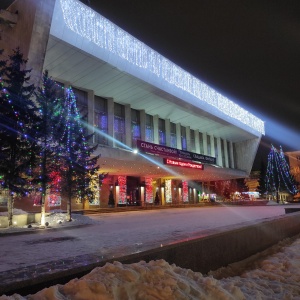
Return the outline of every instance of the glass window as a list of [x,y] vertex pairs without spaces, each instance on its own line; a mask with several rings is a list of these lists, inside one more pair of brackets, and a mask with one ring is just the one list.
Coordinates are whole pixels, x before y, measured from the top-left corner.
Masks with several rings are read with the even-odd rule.
[[211,138],[208,134],[207,137],[207,155],[209,155],[210,157],[211,153]]
[[87,121],[88,105],[88,101],[87,92],[81,90],[76,88],[72,88],[75,95],[76,99],[77,108],[84,120]]
[[145,130],[146,129],[145,135],[146,141],[151,142],[155,141],[154,140],[154,135],[153,120],[153,116],[148,114],[146,114],[146,123],[145,128],[146,126]]
[[[75,95],[76,100],[77,108],[79,112],[82,117],[83,122],[86,122],[87,124],[88,118],[88,97],[87,92],[81,90],[76,88],[72,88]],[[84,134],[87,134],[87,126],[83,126],[84,128]]]
[[235,143],[232,143],[233,157],[232,165],[233,164],[234,165],[237,160],[237,156],[236,145]]
[[158,130],[159,136],[159,144],[162,145],[166,145],[166,137],[165,124],[165,120],[159,118]]
[[95,112],[94,110],[95,124],[96,129],[95,136],[95,141],[100,144],[107,145],[108,143],[107,134],[108,136],[108,120],[107,103],[107,99],[102,98],[98,96],[95,96]]
[[136,141],[141,139],[140,119],[140,113],[138,110],[132,109],[131,110],[131,122],[132,140],[132,147],[136,147],[137,142]]
[[187,146],[186,133],[186,128],[182,126],[181,127],[181,136],[182,150],[187,150]]
[[177,143],[176,128],[176,124],[171,122],[170,125],[170,146],[174,148],[177,148]]
[[192,152],[195,152],[196,151],[195,142],[195,132],[194,130],[190,130],[190,148]]
[[120,142],[124,144],[125,144],[125,109],[124,105],[118,104],[119,103],[114,103],[114,138]]

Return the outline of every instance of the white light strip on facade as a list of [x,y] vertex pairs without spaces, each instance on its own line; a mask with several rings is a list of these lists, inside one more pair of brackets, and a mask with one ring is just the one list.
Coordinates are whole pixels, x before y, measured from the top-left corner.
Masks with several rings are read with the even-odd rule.
[[68,28],[84,38],[92,42],[101,48],[125,60],[139,68],[143,69],[154,74],[161,80],[163,80],[176,87],[196,97],[199,101],[203,101],[219,110],[226,115],[243,123],[261,134],[265,134],[264,126],[264,122],[216,91],[158,53],[126,32],[90,8],[86,6],[77,0],[60,0],[64,20]]

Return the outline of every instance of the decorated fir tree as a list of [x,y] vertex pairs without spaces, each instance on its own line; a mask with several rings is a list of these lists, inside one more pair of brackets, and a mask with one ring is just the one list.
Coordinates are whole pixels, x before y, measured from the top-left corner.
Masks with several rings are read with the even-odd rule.
[[36,108],[32,99],[34,87],[29,81],[30,70],[25,69],[27,60],[24,59],[22,54],[18,48],[9,56],[9,61],[1,61],[1,77],[0,110],[0,171],[2,188],[9,190],[10,196],[8,200],[8,222],[10,227],[12,225],[13,205],[15,196],[20,195],[25,195],[31,191],[32,170],[35,166],[36,161],[35,157],[37,150],[37,144],[35,140],[36,130],[34,126],[37,118]]
[[36,183],[39,187],[39,190],[41,194],[41,225],[45,226],[45,203],[47,190],[55,190],[59,193],[60,189],[59,170],[60,170],[58,154],[58,149],[60,136],[59,135],[60,131],[58,126],[65,126],[58,121],[60,121],[60,115],[62,108],[63,88],[48,76],[48,72],[46,70],[43,75],[42,85],[37,89],[35,98],[39,113],[40,118],[38,123],[34,124],[38,129],[36,138],[40,146],[39,161],[40,161],[38,170],[36,169],[38,179]]
[[65,90],[65,96],[62,103],[63,109],[60,115],[60,119],[59,123],[60,131],[59,133],[60,137],[58,149],[60,168],[62,193],[67,196],[67,221],[71,221],[71,200],[75,197],[82,201],[91,196],[96,191],[91,188],[91,183],[95,174],[98,170],[97,161],[99,156],[93,156],[93,152],[96,150],[97,146],[90,146],[89,141],[92,137],[92,135],[85,136],[82,123],[82,118],[77,108],[76,99],[71,87]]
[[293,195],[297,193],[295,182],[293,177],[290,173],[290,169],[283,152],[282,148],[281,146],[279,152],[272,144],[270,152],[268,156],[268,161],[266,175],[265,179],[266,189],[271,194],[276,196],[277,203],[279,200],[279,191],[287,191]]

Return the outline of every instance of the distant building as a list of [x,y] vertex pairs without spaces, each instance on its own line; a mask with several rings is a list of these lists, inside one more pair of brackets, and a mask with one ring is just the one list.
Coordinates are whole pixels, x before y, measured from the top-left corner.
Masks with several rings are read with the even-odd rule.
[[[28,62],[28,67],[32,69],[31,79],[39,85],[42,72],[47,69],[51,77],[61,84],[67,86],[71,85],[77,97],[78,106],[86,111],[89,131],[95,133],[94,143],[98,144],[100,172],[109,174],[101,179],[98,201],[90,205],[107,206],[110,192],[113,192],[115,203],[119,205],[145,205],[153,202],[157,193],[162,205],[170,203],[197,203],[203,193],[209,193],[209,188],[214,181],[248,177],[252,167],[261,138],[264,133],[264,122],[184,70],[82,3],[76,0],[16,0],[8,9],[0,14],[2,21],[0,47],[8,53],[19,46]],[[49,194],[50,203],[60,203],[60,198]]]
[[[295,151],[291,152],[285,152],[285,154],[288,158],[289,159],[290,171],[291,175],[293,175],[297,185],[297,190],[300,191],[300,151]],[[297,198],[299,193],[298,191]],[[299,197],[300,199],[300,194]]]
[[255,171],[251,172],[249,177],[247,178],[245,178],[245,182],[249,190],[249,192],[256,192],[259,185],[259,182],[258,182],[260,175],[260,171]]

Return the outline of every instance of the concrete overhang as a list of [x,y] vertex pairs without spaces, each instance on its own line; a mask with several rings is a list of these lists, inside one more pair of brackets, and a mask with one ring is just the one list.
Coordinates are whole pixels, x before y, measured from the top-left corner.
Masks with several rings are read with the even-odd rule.
[[[241,109],[241,115],[238,120],[228,116],[228,107],[226,114],[216,108],[224,97],[185,72],[184,75],[190,76],[190,80],[199,81],[202,87],[207,90],[217,99],[212,99],[210,104],[189,94],[183,89],[178,87],[179,83],[170,84],[159,78],[145,67],[138,67],[122,57],[122,52],[119,56],[99,44],[98,40],[94,38],[98,31],[91,36],[85,34],[89,27],[77,29],[83,25],[75,23],[70,24],[80,10],[79,22],[86,19],[85,26],[87,26],[90,19],[94,18],[98,27],[100,22],[108,23],[110,22],[77,0],[56,0],[44,65],[44,69],[47,69],[53,78],[69,82],[75,87],[85,90],[93,90],[96,95],[106,98],[113,98],[115,102],[122,104],[129,104],[133,109],[142,110],[151,115],[157,115],[164,119],[168,119],[172,122],[179,123],[183,126],[188,126],[192,129],[225,139],[232,142],[239,142],[262,137],[260,132],[244,124],[239,120],[254,117]],[[160,62],[169,65],[172,70],[178,72],[184,71],[158,54],[154,50],[150,49],[158,58]],[[127,35],[135,41],[135,39],[111,23],[108,27],[114,26],[119,35]],[[145,52],[149,50],[147,45],[141,44]],[[230,101],[233,109],[239,107]],[[167,68],[165,72],[171,71]]]
[[227,168],[222,168],[212,165],[204,164],[204,170],[197,170],[189,168],[179,167],[175,167],[164,165],[162,157],[139,153],[136,154],[130,151],[127,151],[123,149],[103,147],[100,146],[97,151],[101,156],[99,159],[100,173],[119,174],[126,174],[127,176],[140,177],[146,176],[154,178],[182,179],[180,180],[209,181],[227,180],[235,178],[246,178],[248,175],[245,171]]

